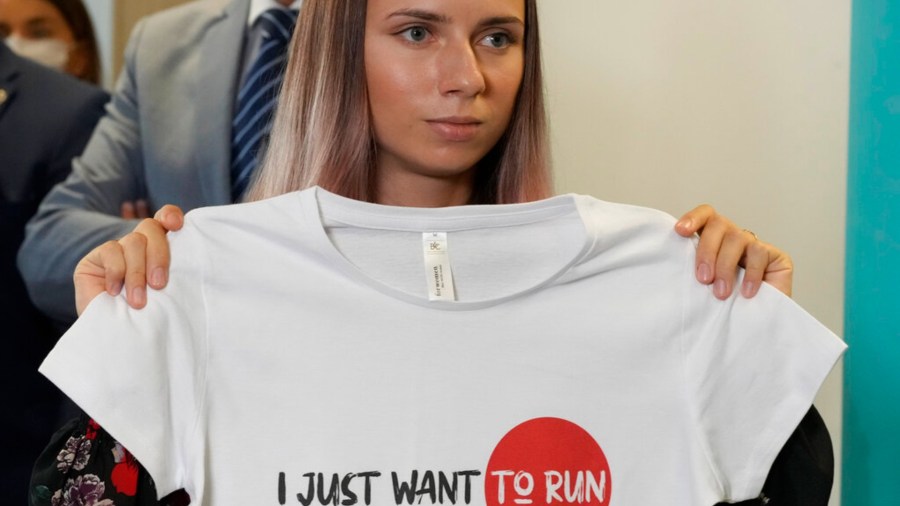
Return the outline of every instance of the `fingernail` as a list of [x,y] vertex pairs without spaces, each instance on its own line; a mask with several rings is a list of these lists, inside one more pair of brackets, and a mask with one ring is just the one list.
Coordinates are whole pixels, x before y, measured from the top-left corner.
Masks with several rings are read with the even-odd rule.
[[698,275],[701,282],[706,283],[710,283],[712,280],[712,276],[710,267],[706,263],[701,263],[698,268]]
[[140,306],[144,304],[146,299],[145,289],[142,287],[137,287],[132,290],[132,299],[135,304]]
[[714,293],[718,298],[723,299],[727,296],[727,284],[724,279],[720,279],[715,282],[714,287]]
[[754,292],[755,287],[755,283],[748,281],[744,281],[742,285],[742,294],[748,298],[752,296]]
[[151,276],[151,285],[155,288],[160,288],[164,286],[165,282],[165,271],[162,267],[157,267],[152,271]]
[[692,222],[690,219],[686,219],[680,221],[675,225],[680,228],[687,229],[691,228]]
[[109,293],[112,295],[117,295],[121,292],[122,288],[122,283],[115,283],[111,285],[110,284]]

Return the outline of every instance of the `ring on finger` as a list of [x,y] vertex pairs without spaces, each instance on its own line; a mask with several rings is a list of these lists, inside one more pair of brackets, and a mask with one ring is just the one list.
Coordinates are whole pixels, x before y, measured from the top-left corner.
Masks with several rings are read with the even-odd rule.
[[746,229],[741,229],[745,232],[748,233],[753,236],[754,240],[759,240],[759,238],[756,233],[751,230],[744,228]]

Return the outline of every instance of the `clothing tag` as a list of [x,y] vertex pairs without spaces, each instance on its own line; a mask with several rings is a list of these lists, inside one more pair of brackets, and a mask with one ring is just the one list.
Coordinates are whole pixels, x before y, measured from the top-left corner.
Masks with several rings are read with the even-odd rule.
[[430,301],[456,301],[448,249],[447,233],[434,233],[423,233],[423,246],[427,283]]

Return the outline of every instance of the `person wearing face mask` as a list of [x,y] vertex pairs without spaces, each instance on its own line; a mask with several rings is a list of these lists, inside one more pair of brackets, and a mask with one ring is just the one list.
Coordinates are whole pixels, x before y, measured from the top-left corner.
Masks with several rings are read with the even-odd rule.
[[101,66],[99,53],[92,23],[85,7],[81,0],[0,0],[0,36],[11,50],[19,55],[96,85],[101,83]]
[[84,147],[95,125],[103,114],[108,95],[101,89],[17,55],[4,43],[0,41],[0,237],[0,320],[2,327],[4,351],[0,360],[4,386],[4,410],[0,430],[7,435],[0,467],[0,504],[24,504],[32,464],[62,415],[60,408],[63,399],[34,369],[61,333],[31,304],[16,265],[16,253],[24,237],[25,224],[35,212],[43,196],[69,173],[71,161]]

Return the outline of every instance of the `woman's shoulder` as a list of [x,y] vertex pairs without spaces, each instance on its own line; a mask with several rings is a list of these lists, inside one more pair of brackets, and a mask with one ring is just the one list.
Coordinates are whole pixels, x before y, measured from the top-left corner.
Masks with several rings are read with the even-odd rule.
[[638,205],[607,201],[588,195],[572,194],[577,206],[586,224],[598,226],[606,233],[656,234],[663,232],[674,235],[674,226],[677,220],[667,212],[654,208]]
[[191,227],[204,228],[212,226],[235,227],[242,227],[247,225],[264,226],[271,224],[271,220],[280,215],[296,215],[303,212],[303,207],[301,203],[301,192],[291,192],[282,195],[256,201],[201,207],[190,210],[185,216],[185,228]]
[[299,191],[258,201],[226,205],[196,208],[186,213],[183,228],[176,232],[168,234],[170,246],[198,250],[208,250],[217,251],[223,248],[239,247],[243,244],[257,244],[297,236],[314,217],[307,216],[311,213],[302,203]]

